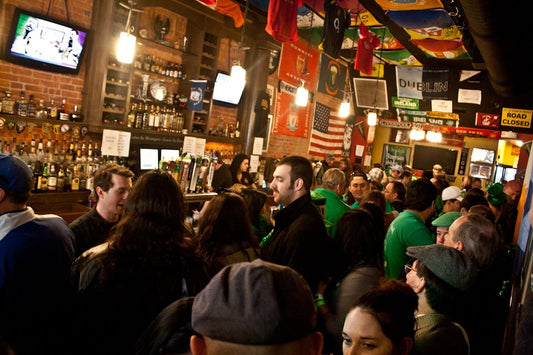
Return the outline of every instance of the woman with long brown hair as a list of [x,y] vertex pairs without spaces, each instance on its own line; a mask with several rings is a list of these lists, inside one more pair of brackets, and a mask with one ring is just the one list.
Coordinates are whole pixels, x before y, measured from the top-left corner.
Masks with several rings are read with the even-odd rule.
[[194,296],[206,285],[209,279],[200,262],[195,256],[193,247],[184,239],[184,199],[182,191],[169,173],[154,170],[146,173],[135,183],[127,198],[124,216],[112,231],[109,241],[86,251],[73,264],[74,284],[78,292],[76,319],[76,332],[80,337],[76,344],[84,344],[83,348],[76,349],[77,354],[121,354],[131,353],[133,344],[152,319],[165,307],[176,299],[186,296]]

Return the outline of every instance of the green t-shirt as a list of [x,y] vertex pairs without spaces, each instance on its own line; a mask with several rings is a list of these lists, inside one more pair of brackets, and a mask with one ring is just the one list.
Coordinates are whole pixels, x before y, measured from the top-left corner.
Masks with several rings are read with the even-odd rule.
[[384,266],[385,276],[390,279],[398,279],[402,272],[404,265],[411,259],[406,254],[406,249],[411,246],[417,246],[435,244],[435,239],[431,232],[426,226],[423,220],[417,215],[409,211],[403,211],[392,222],[387,232],[385,240],[384,256],[385,262]]
[[334,237],[335,236],[337,221],[344,213],[350,209],[350,207],[344,203],[340,197],[333,191],[322,188],[318,188],[313,190],[326,198],[324,220],[332,224],[330,237]]

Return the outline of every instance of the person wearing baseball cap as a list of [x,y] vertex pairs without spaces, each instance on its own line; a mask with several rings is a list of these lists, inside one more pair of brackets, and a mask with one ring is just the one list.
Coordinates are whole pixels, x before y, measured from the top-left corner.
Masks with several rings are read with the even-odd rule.
[[441,196],[442,201],[443,205],[442,213],[445,213],[455,211],[460,211],[461,206],[461,202],[465,196],[465,192],[456,186],[450,186],[443,189]]
[[452,212],[447,212],[442,214],[430,223],[436,228],[436,244],[444,244],[445,236],[448,234],[449,228],[454,221],[463,215],[463,213],[455,211],[450,211]]
[[399,181],[401,175],[404,171],[402,167],[403,166],[397,165],[399,164],[395,164],[390,167],[390,175],[395,181]]
[[70,305],[71,299],[69,277],[70,267],[74,257],[74,236],[67,223],[57,215],[38,215],[27,205],[31,191],[33,174],[24,161],[12,155],[0,154],[0,261],[0,326],[0,332],[17,354],[62,354],[67,352],[60,344],[65,344],[65,335],[68,328],[67,320],[71,312]]
[[228,265],[212,278],[208,285],[195,297],[192,308],[192,328],[202,336],[191,336],[191,351],[193,355],[204,354],[309,354],[320,355],[323,347],[323,338],[321,333],[316,331],[317,312],[312,292],[304,278],[292,268],[257,259],[252,262],[245,262]]
[[452,320],[460,310],[460,304],[465,305],[466,293],[472,286],[477,274],[475,264],[461,252],[448,246],[433,244],[434,245],[411,247],[407,248],[406,254],[416,260],[410,265],[406,263],[406,283],[418,294],[418,309],[416,317],[414,344],[412,354],[470,354],[470,349],[468,335],[462,326]]

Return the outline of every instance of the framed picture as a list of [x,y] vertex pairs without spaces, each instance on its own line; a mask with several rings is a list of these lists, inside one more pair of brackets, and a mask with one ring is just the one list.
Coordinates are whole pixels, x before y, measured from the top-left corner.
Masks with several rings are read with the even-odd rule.
[[405,144],[409,144],[410,142],[410,135],[409,137],[410,131],[408,130],[392,128],[391,127],[389,141],[394,143]]
[[411,151],[411,147],[397,146],[399,145],[384,144],[383,149],[382,159],[381,163],[383,167],[388,168],[396,164],[402,166],[410,163],[410,159]]

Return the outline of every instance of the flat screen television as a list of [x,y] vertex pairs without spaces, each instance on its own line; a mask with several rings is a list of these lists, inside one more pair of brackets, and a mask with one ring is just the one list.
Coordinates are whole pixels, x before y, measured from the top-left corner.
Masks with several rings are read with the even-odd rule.
[[470,161],[474,163],[479,163],[494,164],[495,150],[486,149],[478,148],[472,148],[472,152],[471,156]]
[[212,98],[215,104],[230,105],[234,106],[238,105],[242,95],[245,86],[245,82],[238,82],[232,79],[230,75],[222,72],[218,72],[216,78],[214,85]]
[[78,26],[27,11],[16,7],[12,22],[6,50],[6,59],[14,63],[37,69],[61,73],[74,74],[78,73],[87,44],[88,31]]
[[159,150],[157,149],[145,148],[140,148],[139,154],[140,158],[140,170],[147,170],[158,169],[159,165]]
[[455,170],[458,151],[446,148],[442,148],[422,145],[415,145],[413,157],[413,168],[416,169],[428,171],[432,171],[433,165],[436,164],[440,164],[448,175],[455,175]]
[[167,161],[171,160],[175,160],[180,157],[180,153],[179,149],[161,149],[160,156],[161,156],[160,159],[164,159],[163,158]]

